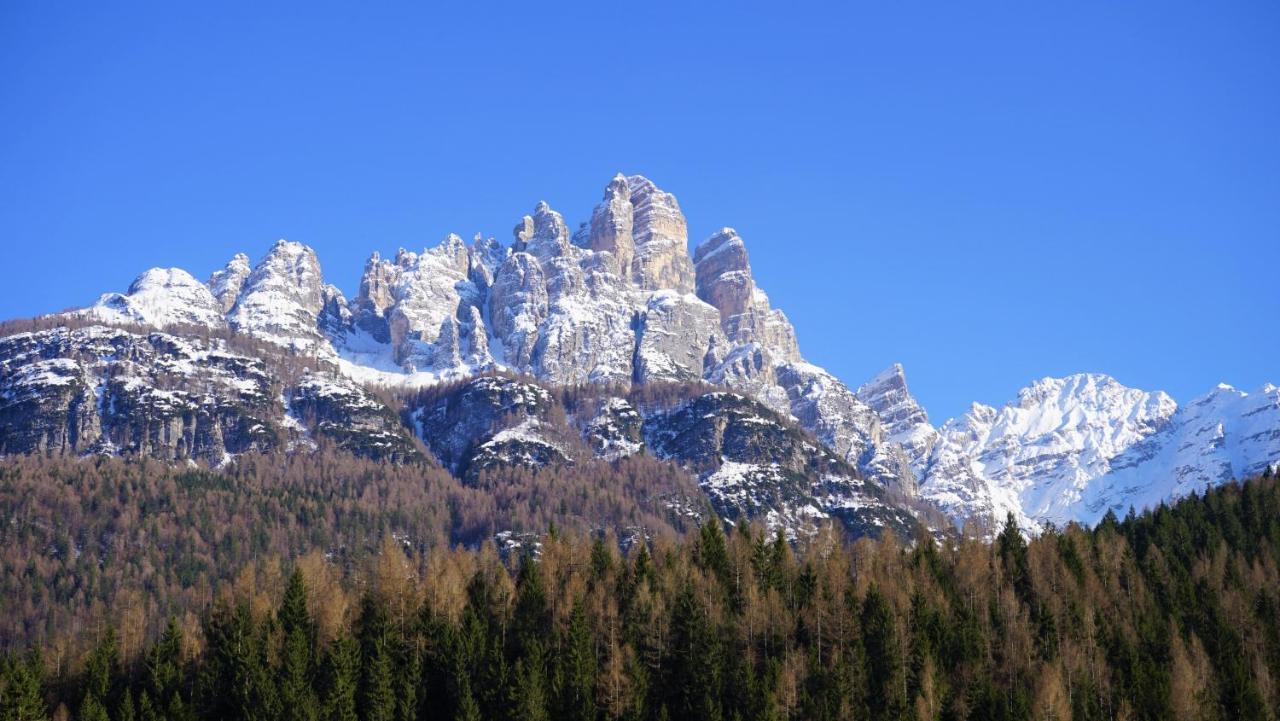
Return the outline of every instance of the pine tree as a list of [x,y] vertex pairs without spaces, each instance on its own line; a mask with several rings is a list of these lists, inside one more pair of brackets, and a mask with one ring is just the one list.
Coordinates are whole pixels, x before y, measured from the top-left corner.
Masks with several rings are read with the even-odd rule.
[[398,721],[416,721],[421,703],[419,692],[422,681],[422,655],[411,643],[405,643],[399,653],[396,668],[397,683],[396,700]]
[[81,705],[78,717],[78,721],[110,721],[109,716],[106,709],[102,703],[93,693],[87,693]]
[[471,691],[470,683],[464,676],[459,682],[457,709],[454,717],[454,721],[481,721],[481,716],[479,707]]
[[905,717],[907,705],[905,697],[901,650],[892,608],[877,586],[871,585],[862,604],[861,619],[862,636],[867,672],[867,703],[872,719],[900,719]]
[[332,721],[358,721],[356,701],[359,678],[359,648],[355,641],[349,638],[340,638],[332,643],[326,656],[323,675],[326,692],[323,705],[324,717]]
[[37,721],[48,718],[42,693],[43,677],[43,661],[38,651],[32,651],[25,659],[17,658],[10,658],[4,661],[0,681],[0,721]]
[[108,629],[97,644],[84,664],[84,698],[93,697],[101,704],[109,703],[113,694],[113,687],[119,674],[120,658],[119,646],[115,638],[115,629]]
[[290,577],[277,618],[283,637],[280,664],[277,679],[281,707],[286,721],[315,721],[318,713],[318,702],[312,687],[312,679],[314,660],[314,626],[307,607],[306,590],[301,572],[296,568]]
[[570,721],[591,721],[596,716],[595,691],[595,681],[597,662],[594,652],[593,638],[582,600],[578,599],[574,605],[566,635],[557,658],[555,692],[557,713],[555,718]]
[[362,718],[366,721],[395,721],[396,707],[392,641],[389,615],[385,605],[372,594],[367,594],[363,600],[360,624],[361,673],[359,703]]
[[137,717],[136,707],[131,689],[126,687],[119,704],[117,708],[116,717],[116,721],[136,721]]
[[515,662],[515,683],[510,704],[513,717],[525,721],[545,721],[549,720],[544,665],[544,654],[541,643],[536,639],[529,639],[525,644],[526,653]]
[[181,695],[181,683],[183,676],[183,661],[182,656],[183,634],[175,619],[171,618],[161,637],[148,653],[145,660],[146,684],[157,710],[163,717],[178,720],[187,717],[186,705]]

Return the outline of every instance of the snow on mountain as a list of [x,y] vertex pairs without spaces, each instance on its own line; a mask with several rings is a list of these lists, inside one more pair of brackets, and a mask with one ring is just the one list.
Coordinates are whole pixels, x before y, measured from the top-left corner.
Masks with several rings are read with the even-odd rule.
[[[194,325],[235,331],[333,364],[356,383],[416,387],[493,370],[511,370],[554,384],[604,383],[624,385],[704,381],[748,395],[807,430],[841,459],[900,499],[930,501],[960,524],[976,519],[988,525],[1012,511],[1027,529],[1046,521],[1093,520],[1110,508],[1153,503],[1214,481],[1251,473],[1276,460],[1280,420],[1274,386],[1249,395],[1224,387],[1180,410],[1168,395],[1131,389],[1104,375],[1088,374],[1036,381],[1001,409],[975,404],[965,415],[935,428],[908,389],[903,368],[896,364],[855,390],[802,357],[792,324],[755,283],[745,242],[733,228],[722,228],[689,252],[686,221],[676,199],[643,176],[616,175],[588,219],[573,233],[563,217],[543,201],[517,222],[509,245],[477,235],[470,245],[454,234],[421,253],[401,249],[392,260],[372,254],[352,300],[325,282],[314,250],[300,243],[279,240],[256,266],[239,253],[204,285],[177,268],[143,272],[125,294],[110,293],[77,314],[112,322],[155,326]],[[591,442],[622,456],[643,446],[632,427],[623,438],[605,437],[623,418],[601,418]]]
[[1071,518],[1088,523],[1098,521],[1109,509],[1122,516],[1130,506],[1140,510],[1227,481],[1259,474],[1280,464],[1280,389],[1268,383],[1253,393],[1245,393],[1222,383],[1213,390],[1179,408],[1163,431],[1132,447],[1111,462],[1111,471],[1091,484],[1086,493],[1070,511]]
[[884,441],[899,446],[903,451],[916,477],[923,476],[931,451],[939,436],[938,432],[930,423],[927,414],[909,391],[902,364],[894,364],[856,390],[856,396],[876,412],[884,431]]
[[1122,512],[1130,505],[1143,508],[1209,485],[1259,472],[1280,459],[1280,395],[1272,385],[1250,395],[1224,386],[1180,409],[1167,394],[1131,389],[1102,374],[1078,374],[1059,379],[1044,378],[1019,391],[1018,398],[999,410],[975,403],[963,417],[945,422],[930,453],[919,493],[961,525],[972,520],[984,525],[997,524],[1011,511],[1028,530],[1047,522],[1096,521],[1110,508]]
[[233,330],[295,350],[316,353],[331,352],[318,326],[319,315],[325,304],[323,280],[318,259],[313,249],[298,242],[279,240],[246,278],[234,305],[227,315],[227,321]]
[[152,268],[139,275],[132,283],[126,293],[106,293],[93,305],[81,311],[81,315],[117,323],[133,323],[163,328],[175,325],[192,325],[219,328],[226,327],[221,306],[207,287],[184,270],[176,268]]

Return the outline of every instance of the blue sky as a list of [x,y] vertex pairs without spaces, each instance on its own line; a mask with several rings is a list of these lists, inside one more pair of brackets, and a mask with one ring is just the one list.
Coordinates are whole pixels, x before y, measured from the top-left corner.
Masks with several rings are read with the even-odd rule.
[[448,232],[508,237],[517,218],[545,198],[574,225],[586,217],[614,172],[643,173],[680,198],[695,243],[722,225],[734,225],[747,240],[758,282],[796,323],[804,353],[855,386],[892,362],[903,362],[914,390],[938,422],[976,400],[1001,404],[1029,379],[1094,370],[1187,400],[1222,380],[1247,389],[1280,378],[1280,9],[1275,2],[875,3],[857,4],[601,3],[547,7],[490,3],[417,4],[53,3],[17,0],[0,4],[0,243],[4,247],[0,317],[28,316],[90,301],[151,266],[182,266],[202,278],[239,250],[258,258],[277,236],[300,240],[318,249],[327,279],[351,293],[369,251],[433,245]]

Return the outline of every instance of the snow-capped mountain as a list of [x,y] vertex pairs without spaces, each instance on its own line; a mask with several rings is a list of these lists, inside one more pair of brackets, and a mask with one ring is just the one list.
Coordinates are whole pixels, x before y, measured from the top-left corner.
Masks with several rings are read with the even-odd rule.
[[[164,326],[177,321],[222,327],[302,353],[336,361],[352,379],[389,386],[422,385],[494,369],[512,370],[555,384],[707,381],[749,393],[774,410],[793,417],[846,460],[876,475],[908,473],[874,458],[884,439],[878,415],[834,376],[802,359],[792,326],[754,282],[744,241],[731,227],[719,230],[689,254],[686,222],[675,197],[642,176],[615,176],[588,221],[572,234],[561,215],[542,202],[516,224],[510,245],[477,236],[470,245],[455,234],[421,253],[401,249],[392,260],[374,253],[366,264],[357,295],[350,301],[324,280],[316,253],[300,243],[279,240],[254,268],[239,253],[204,286],[180,271],[168,271],[181,282],[135,284],[127,294],[109,294],[85,312],[104,318]],[[885,479],[911,486],[907,477]]]
[[[936,428],[908,389],[903,368],[896,364],[855,390],[802,356],[793,326],[755,282],[744,240],[733,228],[722,228],[689,251],[686,222],[676,198],[642,176],[617,176],[608,183],[589,220],[573,231],[562,216],[542,201],[518,221],[508,244],[477,235],[469,244],[456,234],[419,253],[401,249],[390,259],[373,252],[352,299],[325,282],[317,253],[301,243],[280,240],[255,264],[239,253],[203,284],[181,269],[152,269],[139,276],[125,293],[108,293],[74,317],[162,329],[206,328],[213,334],[243,336],[342,372],[344,392],[370,384],[394,389],[422,387],[490,371],[523,373],[547,385],[601,384],[633,388],[658,383],[708,383],[732,389],[800,427],[895,501],[930,503],[958,523],[995,524],[1011,511],[1027,529],[1046,521],[1095,520],[1108,510],[1145,505],[1280,463],[1280,393],[1271,385],[1249,395],[1224,387],[1180,408],[1168,395],[1131,389],[1102,374],[1036,380],[1001,409],[975,403],[967,413]],[[643,436],[651,419],[615,396],[607,411],[579,430],[598,457],[617,458],[657,444]],[[743,469],[724,458],[697,468],[710,495],[736,498],[751,487],[750,498],[723,502],[724,508],[755,507],[771,477],[777,486],[795,482],[765,468]],[[545,437],[546,419],[531,415],[527,423],[485,441],[489,459],[516,445],[531,459],[573,455]],[[25,372],[50,383],[83,370],[10,364],[0,369],[0,382],[22,385]],[[814,487],[790,498],[828,499],[810,505],[830,514],[836,496]],[[290,398],[318,397],[315,384],[293,383]],[[279,422],[288,422],[294,401],[285,399]],[[430,448],[436,441],[420,426],[414,431]],[[339,432],[342,421],[330,419],[329,432]],[[201,453],[216,456],[217,443]]]
[[1047,522],[1095,522],[1110,510],[1122,516],[1130,506],[1142,509],[1224,481],[1248,477],[1280,464],[1280,391],[1270,384],[1251,395],[1223,386],[1181,408],[1165,393],[1131,389],[1102,374],[1079,374],[1060,379],[1044,378],[1019,391],[1017,398],[999,409],[975,403],[962,417],[943,423],[927,460],[920,487],[921,496],[961,524],[973,520],[984,524],[998,523],[1011,511],[1028,530]]

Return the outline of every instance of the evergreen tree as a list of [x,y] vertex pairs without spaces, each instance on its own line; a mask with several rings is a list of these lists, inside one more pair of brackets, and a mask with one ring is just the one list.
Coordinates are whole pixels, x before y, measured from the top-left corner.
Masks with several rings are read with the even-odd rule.
[[873,719],[897,720],[905,717],[907,707],[905,696],[901,649],[892,608],[877,586],[871,585],[863,601],[860,619],[867,674],[867,706]]
[[574,605],[566,635],[561,644],[561,651],[557,656],[555,678],[556,718],[568,721],[590,721],[596,717],[595,682],[597,663],[594,652],[593,638],[582,600],[578,599]]
[[364,597],[359,625],[360,631],[361,668],[359,702],[361,717],[364,721],[395,721],[396,713],[394,662],[390,618],[386,606],[370,592]]
[[459,682],[457,709],[454,717],[454,721],[481,721],[481,716],[479,707],[471,691],[470,683],[464,676]]
[[513,717],[525,721],[548,721],[549,717],[547,699],[544,663],[544,655],[541,642],[536,639],[528,639],[525,644],[526,653],[516,661],[514,670],[515,680],[510,706]]
[[188,716],[187,705],[182,696],[182,682],[184,675],[184,665],[182,656],[183,634],[175,619],[171,617],[161,637],[148,653],[145,660],[146,687],[157,710],[163,717],[179,721]]
[[286,721],[314,721],[318,715],[318,703],[312,685],[314,662],[314,626],[307,607],[306,590],[301,572],[295,568],[289,579],[277,618],[283,637],[277,681],[282,712]]
[[37,721],[48,718],[42,691],[43,679],[43,661],[38,651],[32,651],[25,659],[12,657],[4,660],[0,675],[0,721]]
[[359,681],[360,651],[355,641],[349,638],[339,638],[331,644],[325,659],[323,676],[325,693],[323,705],[323,717],[331,721],[358,721],[356,700]]

